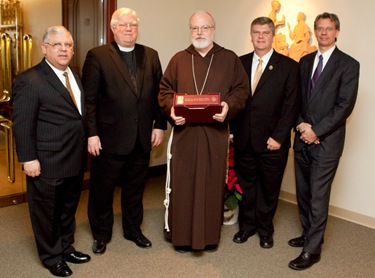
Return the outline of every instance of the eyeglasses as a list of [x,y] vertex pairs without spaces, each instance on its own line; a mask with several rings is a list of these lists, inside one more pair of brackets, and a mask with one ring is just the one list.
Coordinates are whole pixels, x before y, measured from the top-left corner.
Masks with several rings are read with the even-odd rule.
[[190,27],[191,32],[195,33],[199,32],[200,29],[203,32],[207,32],[211,29],[216,27],[212,26],[203,26],[199,27],[197,26],[193,26],[195,27]]
[[49,45],[54,49],[60,50],[64,47],[63,46],[67,49],[71,49],[73,47],[73,43],[63,43],[59,42],[55,43],[44,42],[44,44]]
[[327,28],[322,27],[318,27],[315,29],[319,32],[324,32],[322,31],[329,32],[333,32],[331,31],[335,30],[335,28],[330,26],[331,27],[325,27]]
[[133,30],[137,28],[138,26],[138,24],[136,23],[118,23],[117,26],[119,29],[123,30],[127,28],[129,28]]

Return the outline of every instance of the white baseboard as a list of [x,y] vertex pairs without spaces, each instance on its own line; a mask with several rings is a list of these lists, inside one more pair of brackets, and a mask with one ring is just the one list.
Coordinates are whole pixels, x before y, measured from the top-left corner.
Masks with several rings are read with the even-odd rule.
[[[344,209],[330,205],[329,208],[329,215],[351,222],[368,227],[374,229],[375,229],[375,218],[374,218],[354,212]],[[296,195],[288,192],[282,191],[281,190],[279,198],[281,199],[281,200],[295,204],[297,204],[296,197]]]

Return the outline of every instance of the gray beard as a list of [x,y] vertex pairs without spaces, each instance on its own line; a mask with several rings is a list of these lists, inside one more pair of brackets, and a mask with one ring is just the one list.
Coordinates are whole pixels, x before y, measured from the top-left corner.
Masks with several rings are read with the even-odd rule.
[[193,46],[197,49],[203,49],[207,47],[211,44],[212,40],[210,39],[208,39],[204,41],[200,41],[192,40],[192,42]]

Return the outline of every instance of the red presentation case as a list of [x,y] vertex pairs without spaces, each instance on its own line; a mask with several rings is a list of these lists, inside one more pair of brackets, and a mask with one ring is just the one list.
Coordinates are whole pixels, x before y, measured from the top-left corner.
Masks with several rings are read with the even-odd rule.
[[216,122],[213,118],[213,114],[221,113],[220,97],[220,93],[211,93],[209,94],[198,95],[186,94],[175,94],[174,101],[175,115],[184,117],[187,123],[209,123]]

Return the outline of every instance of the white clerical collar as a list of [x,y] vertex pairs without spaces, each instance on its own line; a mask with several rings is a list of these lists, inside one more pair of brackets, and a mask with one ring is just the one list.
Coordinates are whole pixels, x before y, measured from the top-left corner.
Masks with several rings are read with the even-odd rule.
[[118,44],[118,46],[120,50],[120,51],[125,52],[129,52],[133,51],[135,47],[134,46],[130,48],[126,47],[123,47]]

